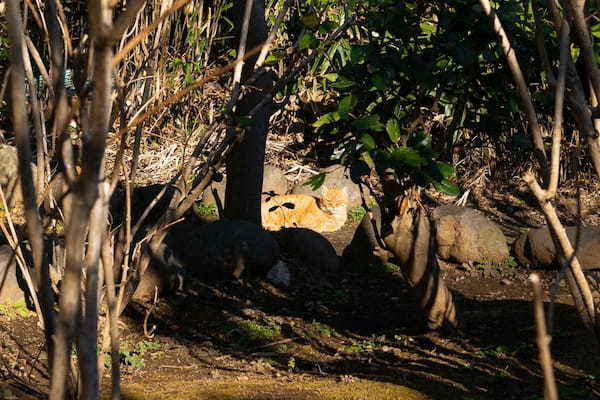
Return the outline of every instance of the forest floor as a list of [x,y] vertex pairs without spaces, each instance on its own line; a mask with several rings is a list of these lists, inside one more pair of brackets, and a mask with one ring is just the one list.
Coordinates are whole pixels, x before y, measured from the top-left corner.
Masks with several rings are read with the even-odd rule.
[[[397,271],[383,269],[345,270],[335,274],[325,274],[289,260],[293,280],[288,288],[277,287],[260,278],[209,285],[192,281],[183,292],[162,300],[154,307],[135,305],[127,309],[122,328],[122,390],[124,399],[212,399],[216,400],[253,399],[479,399],[526,400],[543,399],[543,382],[537,356],[528,271],[516,266],[465,266],[442,264],[444,278],[453,291],[460,315],[463,332],[461,336],[426,333],[420,330],[417,310],[408,297],[406,287]],[[556,303],[552,350],[561,399],[600,399],[600,348],[583,327],[566,289],[562,287]],[[22,316],[17,312],[5,312],[0,318],[0,378],[0,399],[40,398],[39,393],[47,391],[46,355],[43,350],[43,338],[34,315]],[[349,225],[328,237],[339,252],[351,239],[355,226]],[[546,295],[555,273],[541,272]],[[109,369],[104,369],[103,392],[110,393]],[[151,338],[144,335],[144,320],[148,314],[146,328],[153,331]]]

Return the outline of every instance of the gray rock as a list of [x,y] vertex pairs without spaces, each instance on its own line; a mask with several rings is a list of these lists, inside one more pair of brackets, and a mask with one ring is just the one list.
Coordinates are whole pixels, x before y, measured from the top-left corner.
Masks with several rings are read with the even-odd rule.
[[[352,181],[349,175],[349,171],[345,170],[343,166],[335,165],[320,171],[327,173],[324,185],[315,191],[311,186],[307,185],[303,182],[297,185],[292,189],[292,193],[297,194],[308,194],[317,197],[321,197],[324,186],[330,187],[345,188],[347,189],[348,197],[348,208],[351,208],[355,206],[362,206],[362,201],[360,187]],[[371,200],[367,199],[367,203]]]
[[339,270],[340,264],[340,259],[331,243],[321,234],[309,229],[301,228],[287,228],[279,231],[278,236],[285,250],[300,260],[303,264],[322,271],[335,272]]
[[264,172],[262,192],[263,192],[263,202],[267,197],[271,197],[275,195],[283,195],[288,193],[289,185],[287,180],[283,171],[277,167],[266,164]]
[[[282,170],[277,167],[269,165],[265,165],[264,171],[262,193],[263,191],[263,201],[268,196],[288,194],[288,182]],[[212,204],[216,204],[216,202],[213,191],[216,190],[220,200],[224,204],[225,199],[226,175],[221,182],[212,182],[204,192],[202,198],[202,203],[207,205]]]
[[223,180],[218,182],[214,181],[211,183],[203,193],[202,198],[202,203],[206,205],[217,204],[215,198],[214,191],[216,191],[219,199],[222,205],[224,205],[225,199],[225,193],[226,181],[224,177]]
[[432,219],[434,223],[437,245],[437,252],[441,259],[463,263],[474,262],[479,262],[483,263],[494,262],[500,263],[506,261],[509,255],[509,250],[505,236],[498,226],[478,211],[469,208],[446,205],[435,209],[432,214]]
[[[11,207],[21,205],[23,202],[18,170],[18,158],[17,149],[13,146],[0,144],[0,185],[1,185],[8,202]],[[32,172],[34,181],[35,183],[36,171],[35,164],[30,165]]]
[[175,225],[166,237],[165,242],[185,267],[186,271],[201,279],[213,279],[239,277],[243,274],[252,274],[265,275],[279,258],[280,252],[279,245],[269,232],[254,224],[246,221],[235,221],[223,219],[201,226],[189,223]]
[[0,184],[10,205],[22,203],[22,196],[19,183],[18,166],[18,160],[17,151],[15,147],[7,145],[0,145],[0,167]]
[[[547,226],[523,233],[515,243],[514,250],[518,260],[522,265],[530,267],[543,267],[558,266],[556,249]],[[596,226],[583,226],[579,229],[575,226],[565,227],[568,238],[573,246],[577,243],[576,254],[583,269],[600,269],[600,227]],[[577,239],[578,231],[579,230],[579,240]]]
[[267,274],[267,278],[273,283],[279,285],[286,286],[286,287],[290,285],[291,275],[288,266],[284,262],[280,260],[275,264]]
[[0,304],[13,304],[20,299],[25,298],[24,283],[18,278],[16,262],[11,248],[5,244],[0,247]]

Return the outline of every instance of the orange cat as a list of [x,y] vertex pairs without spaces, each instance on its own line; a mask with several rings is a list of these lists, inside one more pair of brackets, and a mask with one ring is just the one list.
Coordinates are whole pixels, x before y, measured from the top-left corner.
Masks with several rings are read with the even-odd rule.
[[322,197],[319,199],[310,195],[302,194],[295,194],[275,196],[267,200],[262,206],[262,222],[265,229],[272,230],[279,230],[283,228],[307,228],[319,232],[331,232],[340,229],[347,220],[347,189],[343,189],[323,187]]

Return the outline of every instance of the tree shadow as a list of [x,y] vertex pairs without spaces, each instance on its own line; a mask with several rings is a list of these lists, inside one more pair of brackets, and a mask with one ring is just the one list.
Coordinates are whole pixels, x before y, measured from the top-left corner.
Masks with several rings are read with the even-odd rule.
[[[240,372],[249,371],[242,365],[232,367],[215,362],[214,353],[240,361],[267,359],[277,369],[284,372],[290,368],[289,361],[293,357],[293,370],[316,377],[349,375],[365,380],[387,382],[415,389],[434,398],[497,399],[534,399],[540,396],[543,386],[537,355],[530,302],[521,300],[476,300],[454,292],[465,335],[461,337],[447,337],[422,331],[418,309],[409,299],[406,286],[399,276],[391,274],[355,273],[343,271],[336,274],[317,271],[290,261],[293,281],[289,288],[278,288],[259,278],[228,282],[192,282],[185,292],[164,300],[152,318],[160,334],[186,346],[191,357],[207,368]],[[600,374],[600,363],[590,353],[597,354],[597,347],[593,339],[584,331],[573,306],[559,304],[556,308],[557,325],[552,350],[557,366],[557,380],[565,398],[576,395],[591,398],[593,376]],[[144,309],[138,305],[130,308],[127,315],[135,321],[143,321]],[[253,337],[247,326],[253,323],[256,329],[275,330],[273,335]],[[586,371],[589,375],[586,379],[579,371]],[[308,346],[314,354],[305,355]],[[206,352],[207,345],[213,349]]]

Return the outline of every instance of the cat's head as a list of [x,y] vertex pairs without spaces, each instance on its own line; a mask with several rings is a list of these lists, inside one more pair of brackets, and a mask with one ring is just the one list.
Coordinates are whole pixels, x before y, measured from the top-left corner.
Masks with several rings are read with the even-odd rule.
[[327,209],[337,209],[346,207],[348,202],[348,197],[347,188],[328,187],[324,186],[323,189],[321,199],[320,198],[321,207]]

